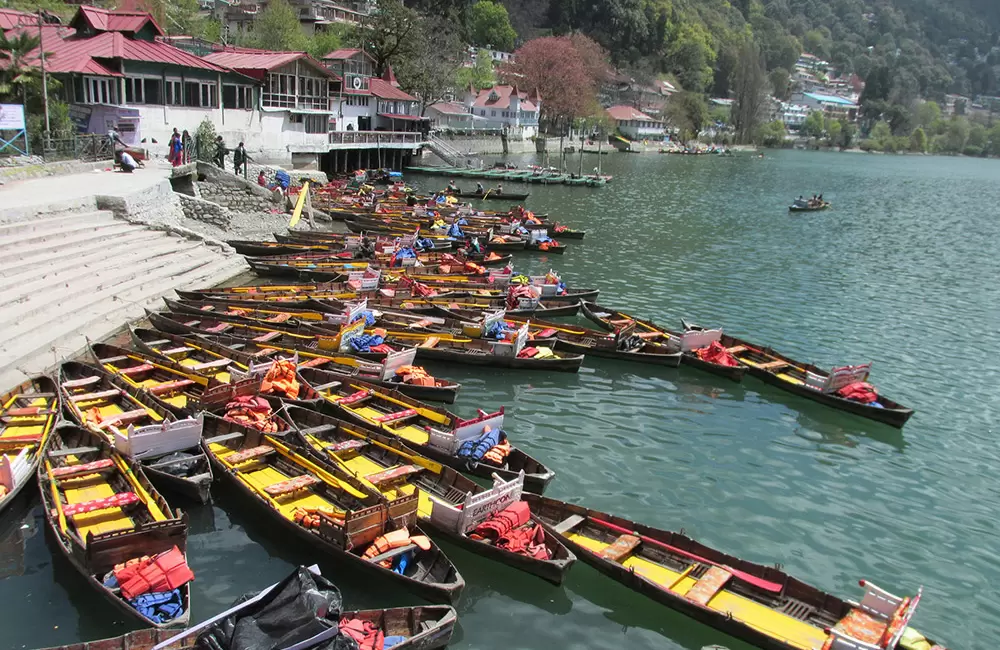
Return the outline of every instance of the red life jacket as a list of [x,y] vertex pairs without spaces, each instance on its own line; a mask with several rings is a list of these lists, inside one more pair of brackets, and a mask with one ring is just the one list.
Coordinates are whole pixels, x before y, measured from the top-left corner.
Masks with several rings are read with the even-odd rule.
[[358,619],[347,619],[345,618],[340,621],[339,626],[340,632],[356,641],[361,650],[382,650],[384,645],[384,633],[370,621]]
[[836,391],[837,396],[864,404],[868,404],[878,400],[878,394],[874,386],[866,382],[853,382]]
[[518,501],[499,512],[493,514],[474,529],[473,534],[476,538],[484,539],[494,542],[505,535],[511,530],[527,523],[530,519],[530,510],[527,502]]
[[697,349],[695,354],[702,360],[724,366],[735,367],[739,365],[737,359],[722,345],[717,341],[713,341],[709,346]]
[[535,523],[513,529],[497,540],[496,546],[513,552],[544,560],[550,558],[550,554],[544,543],[545,537],[544,530],[540,524]]
[[146,562],[138,564],[134,574],[123,583],[122,576],[118,573],[122,595],[129,600],[144,593],[171,591],[194,579],[194,574],[190,569],[182,552],[175,546],[169,551],[160,554]]

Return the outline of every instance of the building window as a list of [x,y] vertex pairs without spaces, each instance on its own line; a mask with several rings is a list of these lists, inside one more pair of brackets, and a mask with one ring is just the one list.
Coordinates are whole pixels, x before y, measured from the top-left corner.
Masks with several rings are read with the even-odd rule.
[[118,105],[117,92],[117,87],[118,83],[117,79],[102,78],[96,77],[84,77],[82,88],[76,88],[82,92],[80,99],[83,103],[94,104],[105,104]]
[[174,105],[179,106],[184,104],[182,88],[182,82],[179,80],[166,80],[165,104],[170,105]]
[[223,84],[222,100],[224,108],[251,110],[253,109],[253,91],[252,86]]
[[306,115],[304,121],[305,133],[315,134],[326,133],[328,132],[329,117],[325,115]]
[[495,111],[491,111],[491,117],[496,117],[496,111],[494,110]]
[[125,104],[144,104],[144,88],[143,79],[139,78],[127,78],[124,80],[125,90]]

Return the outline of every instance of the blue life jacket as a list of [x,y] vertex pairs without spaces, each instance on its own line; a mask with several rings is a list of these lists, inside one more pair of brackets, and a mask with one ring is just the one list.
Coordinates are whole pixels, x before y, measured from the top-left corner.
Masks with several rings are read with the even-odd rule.
[[473,461],[477,461],[481,460],[488,450],[500,443],[501,438],[502,429],[496,429],[485,433],[478,438],[468,440],[462,443],[456,454],[459,458],[465,458]]

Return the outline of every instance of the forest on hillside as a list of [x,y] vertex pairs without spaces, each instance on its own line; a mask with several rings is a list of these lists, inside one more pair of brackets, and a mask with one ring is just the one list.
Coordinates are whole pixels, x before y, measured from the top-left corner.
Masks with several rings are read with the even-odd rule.
[[[638,77],[671,74],[689,91],[727,95],[740,39],[749,30],[761,46],[768,70],[791,70],[800,53],[806,51],[827,60],[835,74],[855,73],[864,80],[876,69],[888,69],[892,83],[892,101],[905,104],[917,97],[939,99],[949,93],[968,95],[996,95],[998,90],[1000,2],[991,0],[502,0],[520,42],[544,34],[586,33],[607,49],[616,65]],[[418,0],[415,4],[429,4],[435,0]]]

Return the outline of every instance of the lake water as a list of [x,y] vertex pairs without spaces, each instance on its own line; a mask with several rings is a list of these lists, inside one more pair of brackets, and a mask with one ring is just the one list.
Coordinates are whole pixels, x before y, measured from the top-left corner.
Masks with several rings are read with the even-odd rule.
[[[430,367],[465,384],[455,409],[465,415],[506,405],[511,438],[557,470],[548,494],[663,528],[682,529],[702,541],[756,562],[781,564],[795,576],[844,597],[858,598],[857,579],[866,578],[897,594],[926,589],[914,626],[953,648],[986,648],[1000,626],[997,514],[1000,510],[1000,454],[993,436],[1000,398],[997,330],[1000,323],[1000,161],[823,153],[776,152],[763,159],[612,154],[601,158],[614,183],[599,189],[530,185],[529,207],[589,232],[562,257],[520,256],[518,266],[536,272],[556,268],[572,286],[601,288],[600,302],[670,325],[682,317],[778,348],[793,358],[826,366],[873,361],[873,381],[884,394],[918,411],[902,431],[835,411],[746,378],[741,386],[687,367],[666,369],[593,359],[576,375]],[[732,649],[748,647],[634,593],[579,562],[559,588],[442,542],[467,581],[453,648],[696,648],[716,642]],[[350,607],[418,604],[420,600],[342,568],[269,528],[236,495],[219,489],[211,506],[190,509],[189,559],[195,571],[193,620],[201,620],[228,606],[239,594],[278,581],[297,563],[316,562],[341,586]],[[49,646],[119,634],[129,628],[58,554],[35,501],[0,521],[0,650]],[[819,192],[835,206],[825,213],[790,215],[786,208],[792,198]],[[442,188],[448,179],[412,178],[423,189]]]

